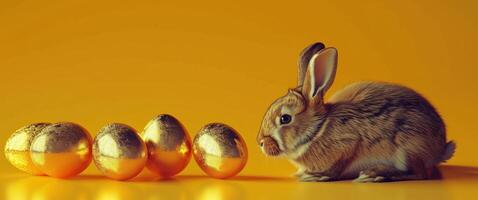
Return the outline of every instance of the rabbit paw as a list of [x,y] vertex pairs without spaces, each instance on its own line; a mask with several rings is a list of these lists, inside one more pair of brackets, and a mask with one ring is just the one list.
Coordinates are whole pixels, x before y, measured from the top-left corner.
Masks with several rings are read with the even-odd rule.
[[330,181],[333,179],[329,176],[313,174],[304,173],[299,177],[299,181],[304,182],[323,182]]
[[300,169],[296,171],[293,175],[294,177],[299,178],[304,175],[305,171],[306,170]]
[[362,171],[361,171],[359,175],[354,181],[355,182],[359,182],[363,183],[370,182],[382,182],[386,181],[386,178],[383,176],[379,176],[374,173],[370,173]]

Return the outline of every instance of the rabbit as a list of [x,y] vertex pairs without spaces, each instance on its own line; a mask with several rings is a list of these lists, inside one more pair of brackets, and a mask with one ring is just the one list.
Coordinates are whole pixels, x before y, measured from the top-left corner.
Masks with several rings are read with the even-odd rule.
[[325,103],[324,96],[334,81],[337,68],[338,50],[332,47],[326,47],[321,43],[315,43],[303,50],[299,60],[298,86],[288,90],[287,94],[274,101],[265,114],[256,140],[266,156],[284,156],[298,168],[296,175],[299,181],[328,181],[352,179],[357,182],[375,182],[428,179],[439,177],[438,164],[451,158],[457,145],[452,141],[447,142],[444,122],[433,106],[422,96],[410,88],[396,84],[381,82],[360,82],[351,84],[336,93]]

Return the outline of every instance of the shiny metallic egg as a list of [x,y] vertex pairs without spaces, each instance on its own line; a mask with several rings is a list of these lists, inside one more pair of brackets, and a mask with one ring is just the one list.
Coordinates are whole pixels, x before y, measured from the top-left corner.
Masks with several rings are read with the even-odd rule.
[[246,144],[240,135],[232,128],[224,124],[218,123],[211,123],[203,127],[194,138],[193,145],[193,154],[196,161],[202,170],[207,174],[215,178],[226,178],[234,176],[240,172],[244,167],[247,161],[248,155]]
[[93,157],[96,167],[107,177],[118,180],[126,180],[134,177],[140,173],[146,164],[147,158],[147,149],[145,144],[137,133],[136,130],[127,125],[118,123],[113,123],[107,125],[100,130],[94,141],[93,148]]
[[60,178],[67,178],[79,174],[88,166],[92,159],[92,140],[88,131],[79,125],[69,122],[62,122],[50,125],[44,128],[34,139],[30,148],[32,161],[37,168],[44,173],[50,176]]
[[35,136],[39,134],[41,130],[51,124],[49,123],[35,123],[30,125],[25,126],[15,131],[10,137],[7,141],[4,150],[5,156],[10,163],[15,167],[27,173],[34,175],[44,175],[32,162],[30,155],[30,150],[31,144]]
[[189,135],[185,128],[177,119],[170,115],[163,114],[156,117],[149,122],[144,129],[141,135],[148,149],[148,154],[147,169],[163,178],[174,176],[183,170],[189,162],[191,157],[191,140]]

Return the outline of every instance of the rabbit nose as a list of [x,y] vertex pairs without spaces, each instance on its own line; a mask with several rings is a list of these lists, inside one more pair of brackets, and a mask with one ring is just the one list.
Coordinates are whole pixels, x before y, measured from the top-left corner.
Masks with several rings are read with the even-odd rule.
[[261,139],[259,143],[260,147],[263,147],[264,143],[264,142],[263,138],[262,141]]

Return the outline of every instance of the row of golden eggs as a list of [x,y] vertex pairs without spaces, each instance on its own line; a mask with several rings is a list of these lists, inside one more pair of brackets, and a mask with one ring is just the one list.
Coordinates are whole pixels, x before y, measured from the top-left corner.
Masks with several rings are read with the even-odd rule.
[[156,117],[148,123],[141,134],[137,133],[135,129],[125,124],[115,123],[109,124],[102,128],[93,141],[87,130],[74,123],[66,122],[52,124],[46,123],[33,124],[19,129],[8,139],[5,148],[5,155],[12,165],[25,172],[36,175],[44,174],[55,177],[64,178],[79,174],[88,166],[92,159],[101,173],[110,178],[118,180],[130,179],[140,173],[145,166],[153,173],[164,178],[174,176],[183,170],[189,162],[192,154],[202,170],[209,175],[216,178],[225,178],[233,176],[241,171],[247,160],[247,149],[245,143],[239,134],[229,126],[218,123],[209,124],[202,128],[196,136],[192,145],[189,135],[184,127],[177,119],[170,115],[163,114]]

